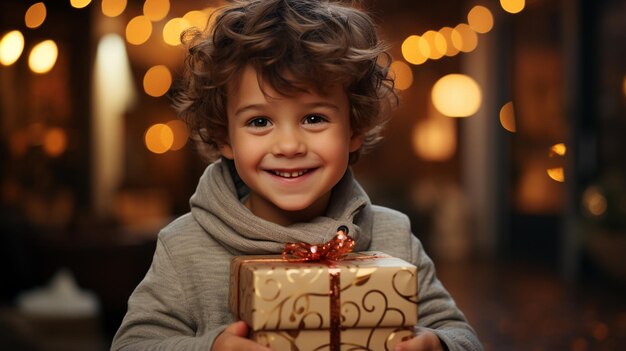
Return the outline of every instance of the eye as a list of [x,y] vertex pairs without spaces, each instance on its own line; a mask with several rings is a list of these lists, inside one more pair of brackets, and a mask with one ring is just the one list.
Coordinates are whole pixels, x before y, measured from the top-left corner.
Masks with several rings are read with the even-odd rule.
[[327,121],[327,120],[324,116],[315,114],[313,114],[305,117],[304,122],[306,124],[317,124],[322,123]]
[[262,128],[266,127],[270,125],[270,122],[267,118],[263,117],[256,117],[248,121],[246,125],[255,128]]

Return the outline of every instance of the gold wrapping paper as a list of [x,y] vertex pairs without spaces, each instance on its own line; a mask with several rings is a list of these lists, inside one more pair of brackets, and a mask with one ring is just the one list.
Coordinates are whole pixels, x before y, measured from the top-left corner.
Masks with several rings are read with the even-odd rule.
[[339,305],[341,315],[340,328],[373,327],[387,327],[414,326],[417,321],[417,296],[416,267],[400,259],[378,252],[351,253],[343,260],[335,263],[321,262],[285,262],[279,255],[257,256],[236,256],[231,262],[230,308],[236,319],[244,320],[253,331],[276,330],[329,329],[331,325],[330,320],[330,270],[338,270],[340,290]]
[[[352,351],[356,350],[363,351],[369,350],[374,351],[393,350],[396,344],[412,337],[413,333],[413,327],[402,327],[400,328],[358,328],[343,330],[340,331],[341,339],[339,350],[346,351]],[[325,351],[332,350],[329,340],[329,330],[305,330],[299,331],[295,330],[293,331],[261,331],[255,332],[251,335],[251,339],[276,351],[283,351],[287,350],[294,351]]]

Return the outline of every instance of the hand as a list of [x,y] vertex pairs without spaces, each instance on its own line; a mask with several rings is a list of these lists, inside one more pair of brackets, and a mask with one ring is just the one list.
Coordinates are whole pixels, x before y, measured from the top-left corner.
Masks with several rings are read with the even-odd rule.
[[443,351],[448,350],[442,343],[436,334],[427,328],[418,327],[413,338],[400,343],[395,346],[394,351]]
[[215,340],[211,349],[213,351],[229,351],[233,350],[258,351],[271,351],[270,349],[262,346],[246,338],[248,333],[248,327],[245,322],[239,321],[229,325]]

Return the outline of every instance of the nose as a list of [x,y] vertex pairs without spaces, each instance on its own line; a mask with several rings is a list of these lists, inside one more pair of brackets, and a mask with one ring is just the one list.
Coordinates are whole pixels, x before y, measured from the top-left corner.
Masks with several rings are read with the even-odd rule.
[[290,158],[301,156],[306,153],[306,144],[300,132],[295,128],[286,127],[284,128],[279,128],[275,134],[272,149],[272,153],[274,156]]

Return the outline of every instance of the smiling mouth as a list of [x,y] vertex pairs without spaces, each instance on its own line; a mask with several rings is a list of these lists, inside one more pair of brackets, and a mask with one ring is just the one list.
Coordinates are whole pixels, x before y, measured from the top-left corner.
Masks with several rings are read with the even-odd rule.
[[313,169],[307,169],[305,170],[292,171],[288,171],[270,170],[269,172],[277,176],[284,178],[296,178],[308,173]]

